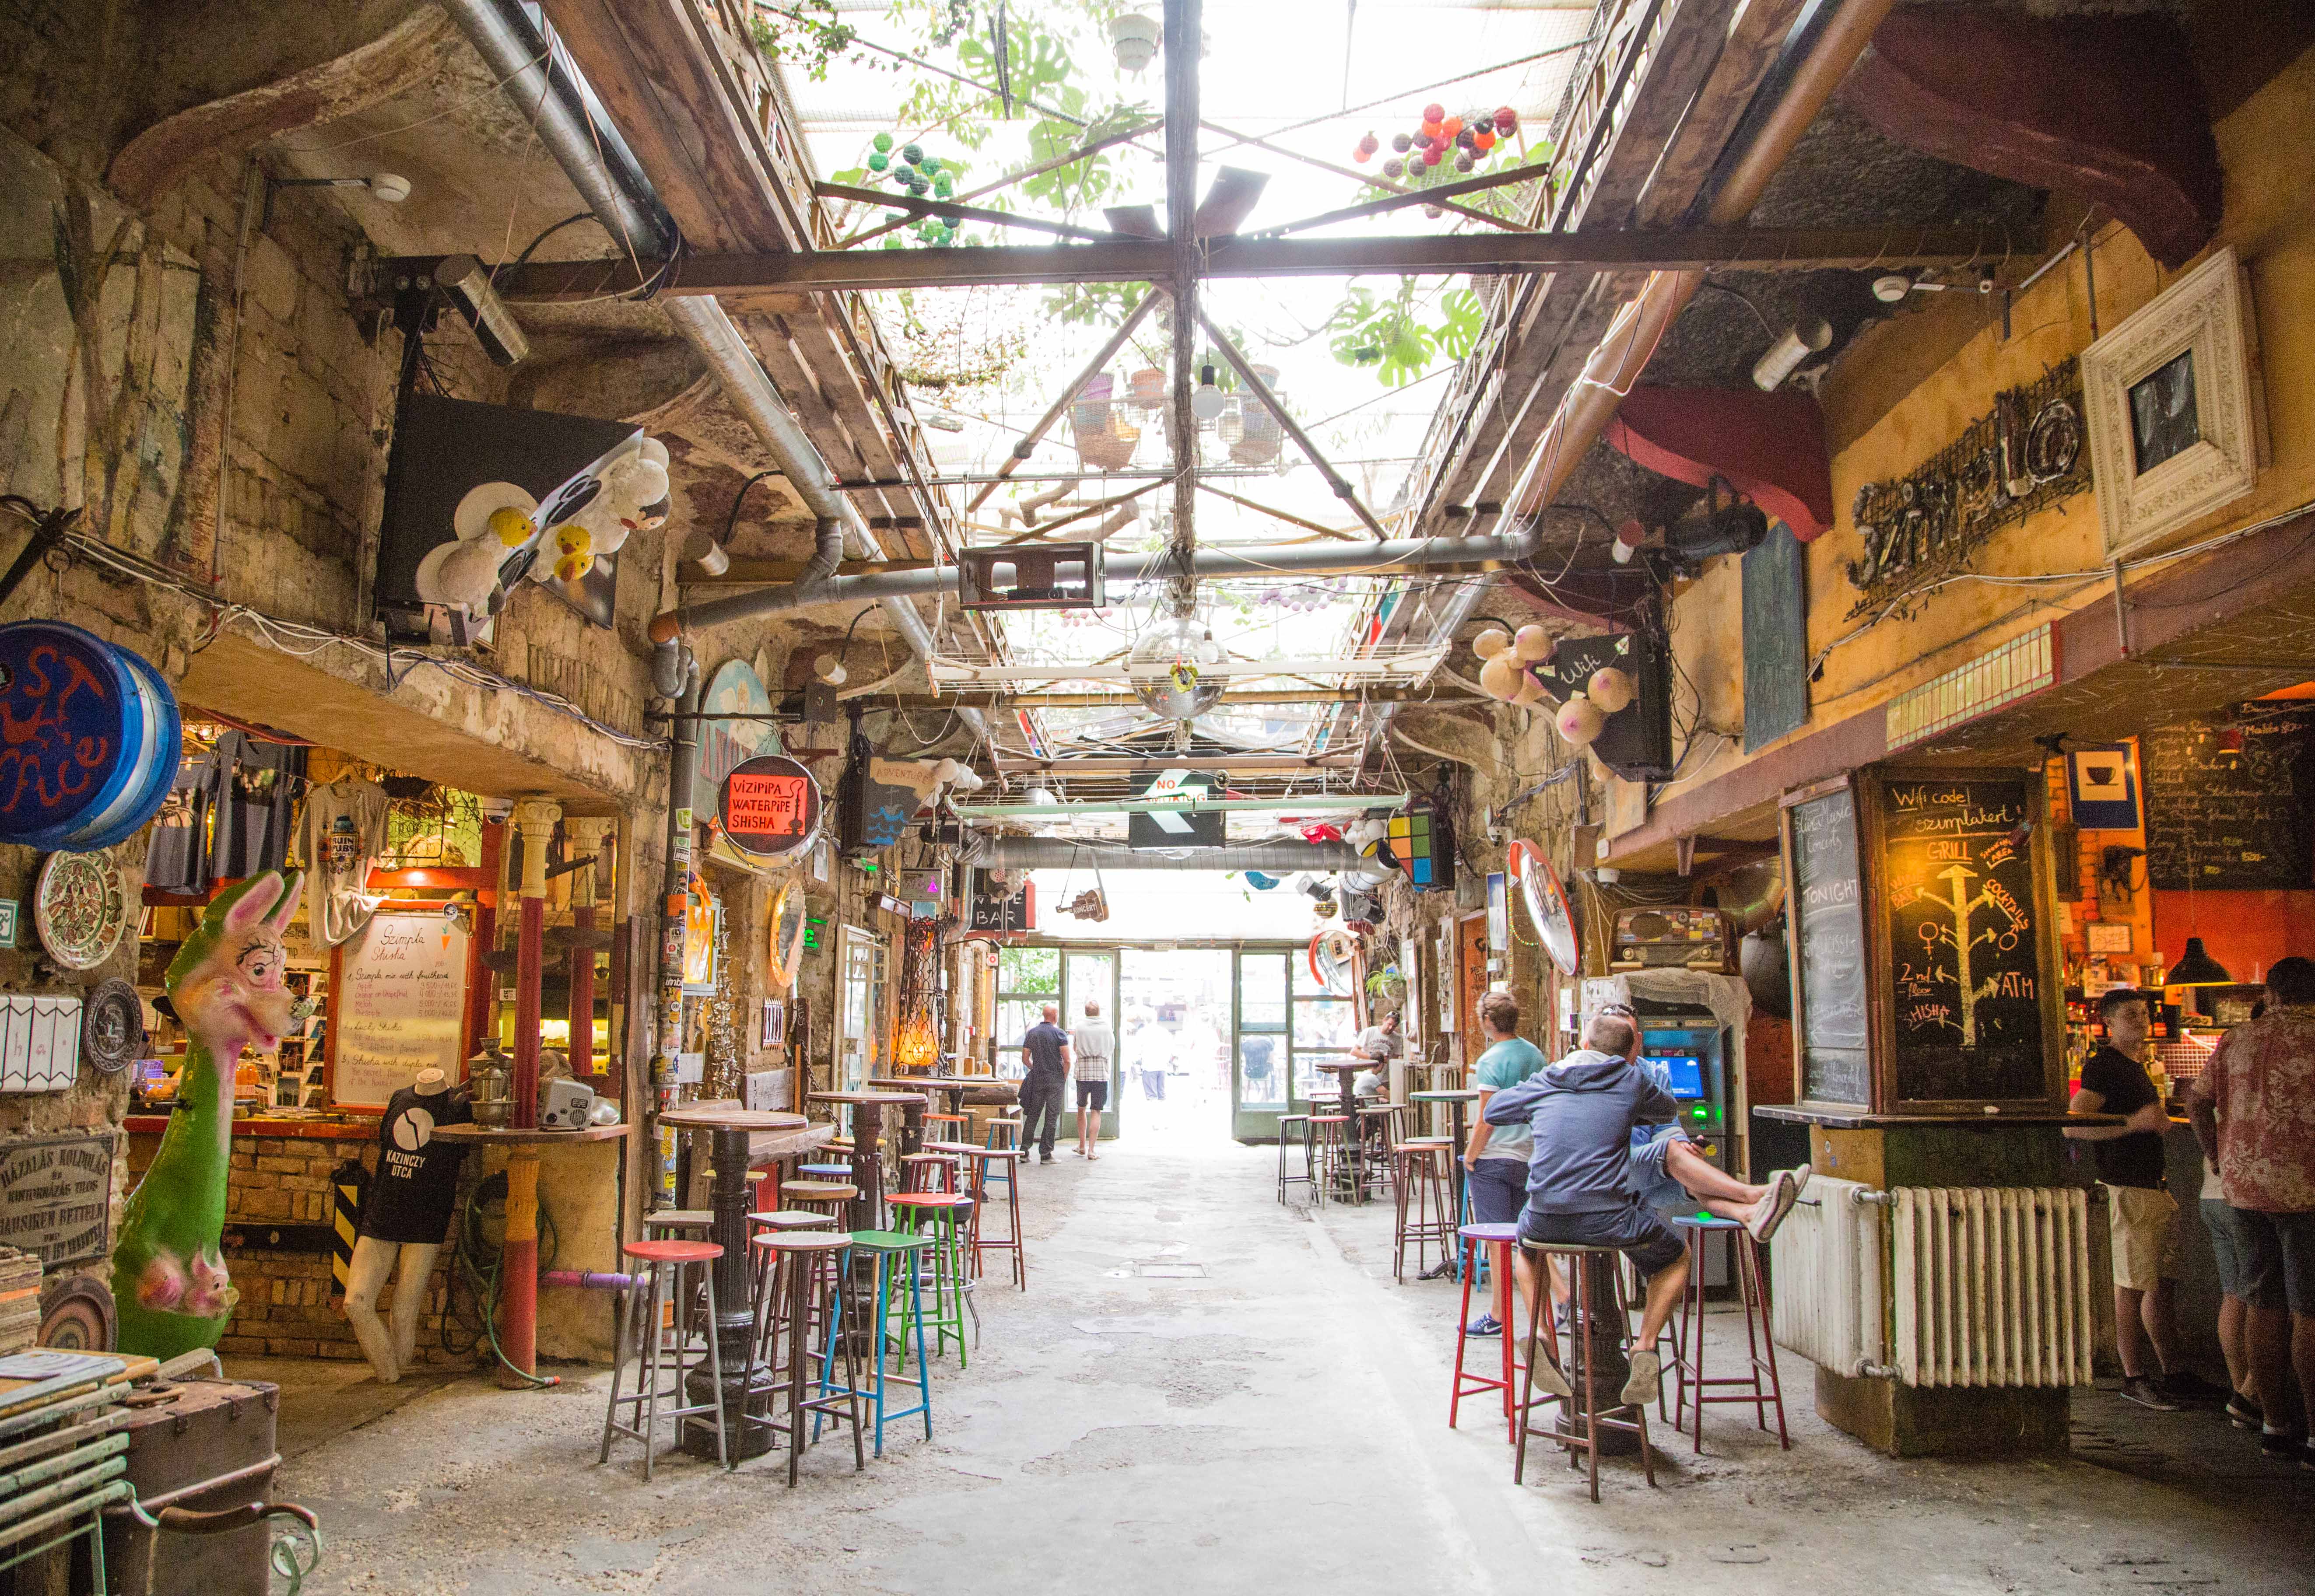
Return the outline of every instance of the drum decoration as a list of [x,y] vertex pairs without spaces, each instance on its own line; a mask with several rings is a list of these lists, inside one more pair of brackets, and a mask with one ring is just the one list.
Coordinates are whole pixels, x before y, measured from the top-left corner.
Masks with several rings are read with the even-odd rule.
[[94,851],[127,840],[158,811],[173,782],[182,749],[178,703],[156,669],[138,655],[67,624],[37,619],[0,626],[0,723],[7,733],[0,748],[0,840],[49,850]]

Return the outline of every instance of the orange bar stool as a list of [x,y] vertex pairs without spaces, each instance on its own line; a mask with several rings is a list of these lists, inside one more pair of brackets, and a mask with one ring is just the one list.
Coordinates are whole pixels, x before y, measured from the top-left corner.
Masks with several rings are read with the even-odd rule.
[[[1588,1467],[1591,1499],[1598,1503],[1600,1435],[1606,1430],[1636,1434],[1645,1482],[1655,1485],[1645,1405],[1623,1403],[1620,1397],[1622,1355],[1605,1370],[1601,1365],[1603,1348],[1628,1354],[1632,1332],[1619,1248],[1565,1243],[1542,1243],[1522,1239],[1519,1244],[1537,1264],[1530,1321],[1544,1339],[1574,1393],[1571,1397],[1534,1394],[1534,1358],[1530,1359],[1516,1410],[1515,1483],[1523,1483],[1524,1462],[1536,1408],[1558,1402],[1561,1411],[1548,1438],[1567,1450],[1570,1469]],[[1569,1283],[1567,1355],[1562,1359],[1550,1313],[1549,1283],[1554,1267],[1563,1270]]]
[[[780,1363],[758,1359],[782,1374],[771,1406],[785,1406],[785,1415],[742,1414],[741,1423],[780,1432],[788,1445],[788,1485],[797,1485],[802,1454],[825,1419],[849,1424],[858,1472],[865,1467],[858,1349],[861,1334],[843,1286],[852,1243],[849,1234],[799,1230],[761,1234],[750,1243],[758,1260],[751,1304],[751,1348],[779,1343]],[[827,1335],[815,1334],[815,1323],[827,1326]],[[814,1420],[808,1435],[805,1416]]]
[[[1767,1432],[1769,1408],[1774,1407],[1780,1448],[1789,1450],[1774,1342],[1770,1334],[1769,1275],[1763,1262],[1764,1249],[1739,1222],[1716,1217],[1681,1215],[1669,1220],[1674,1229],[1684,1233],[1690,1250],[1689,1281],[1674,1324],[1675,1352],[1665,1372],[1675,1376],[1674,1427],[1691,1430],[1693,1451],[1700,1453],[1703,1409],[1707,1404],[1750,1404],[1755,1407],[1757,1427]],[[1712,1377],[1705,1375],[1703,1245],[1707,1235],[1726,1235],[1747,1336],[1749,1359],[1745,1373]]]
[[[1025,1292],[1026,1270],[1018,1190],[1010,1172],[1022,1156],[1018,1148],[971,1149],[977,1166],[973,1194],[979,1200],[972,1212],[969,1239],[971,1274],[978,1279],[985,1272],[985,1255],[989,1252],[1009,1252],[1014,1284]],[[1001,1236],[989,1235],[985,1228],[986,1214],[992,1205],[989,1196],[998,1168],[1005,1172],[1007,1232]]]
[[971,1115],[960,1113],[927,1113],[920,1116],[927,1138],[936,1137],[949,1139],[953,1132],[954,1139],[962,1139],[971,1124]]
[[[1518,1439],[1513,1413],[1516,1362],[1512,1334],[1511,1249],[1518,1238],[1515,1222],[1465,1225],[1458,1230],[1463,1285],[1457,1326],[1457,1346],[1450,1413],[1450,1428],[1457,1427],[1460,1399],[1485,1391],[1497,1391],[1507,1430],[1507,1444]],[[1501,1365],[1499,1377],[1467,1370],[1466,1353],[1472,1338],[1463,1328],[1470,1323],[1473,1288],[1481,1250],[1485,1249],[1495,1317],[1503,1327],[1500,1334]]]
[[[630,1264],[642,1265],[646,1280],[628,1290],[627,1310],[615,1342],[614,1375],[598,1463],[608,1462],[614,1441],[624,1438],[643,1442],[644,1479],[652,1479],[660,1421],[674,1420],[679,1444],[687,1424],[700,1415],[713,1414],[719,1464],[730,1465],[720,1349],[714,1329],[716,1310],[712,1264],[723,1255],[722,1246],[705,1241],[669,1238],[625,1243],[621,1253]],[[671,1336],[661,1322],[671,1305],[687,1299],[687,1271],[695,1272],[706,1299],[704,1322],[679,1313]],[[713,1399],[701,1403],[685,1403],[686,1379],[705,1366]],[[638,1357],[635,1390],[623,1396],[621,1387],[629,1353]],[[626,1423],[621,1423],[621,1406],[630,1409]]]

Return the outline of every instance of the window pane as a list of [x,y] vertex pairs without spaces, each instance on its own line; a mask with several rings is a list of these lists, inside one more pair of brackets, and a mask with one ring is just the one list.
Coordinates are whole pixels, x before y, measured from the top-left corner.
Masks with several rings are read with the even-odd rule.
[[1240,1107],[1256,1109],[1282,1109],[1285,1106],[1286,1078],[1284,1039],[1274,1035],[1251,1033],[1242,1035],[1240,1042]]
[[1308,1051],[1298,1049],[1293,1053],[1294,1086],[1298,1098],[1304,1103],[1333,1106],[1339,1104],[1341,1093],[1340,1077],[1335,1073],[1321,1071],[1317,1067],[1319,1062],[1350,1059],[1353,1055],[1338,1051]]
[[1353,1006],[1347,998],[1298,998],[1294,1000],[1292,1034],[1296,1049],[1349,1049],[1355,1041]]
[[1006,947],[999,950],[998,989],[1005,992],[1059,994],[1060,988],[1060,950],[1054,948]]
[[997,1006],[997,1041],[1000,1049],[1018,1050],[1027,1031],[1042,1020],[1042,999],[1034,998],[1008,998],[1000,1001]]
[[1282,1029],[1286,1023],[1287,974],[1287,953],[1247,953],[1240,961],[1241,981],[1240,1011],[1241,1029]]

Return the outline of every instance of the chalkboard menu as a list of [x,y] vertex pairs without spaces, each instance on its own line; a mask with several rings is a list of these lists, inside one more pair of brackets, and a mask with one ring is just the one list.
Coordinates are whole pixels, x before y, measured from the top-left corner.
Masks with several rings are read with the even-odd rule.
[[2148,878],[2155,890],[2287,890],[2311,887],[2310,827],[2315,827],[2315,776],[2308,759],[2315,736],[2315,705],[2248,705],[2235,717],[2190,721],[2151,730],[2142,735],[2140,763],[2145,786]]
[[1872,1103],[1868,1020],[1866,995],[1867,961],[1855,792],[1847,786],[1788,805],[1786,818],[1790,861],[1789,919],[1803,1099],[1809,1102],[1867,1106]]
[[1780,522],[1772,528],[1762,543],[1742,556],[1742,607],[1745,752],[1753,752],[1805,724],[1808,717],[1808,665],[1805,562],[1800,546],[1790,528]]
[[1885,787],[1879,876],[1889,951],[1892,1104],[2037,1098],[2045,1095],[2044,1014],[2031,840],[2035,776],[2008,773],[1888,780]]

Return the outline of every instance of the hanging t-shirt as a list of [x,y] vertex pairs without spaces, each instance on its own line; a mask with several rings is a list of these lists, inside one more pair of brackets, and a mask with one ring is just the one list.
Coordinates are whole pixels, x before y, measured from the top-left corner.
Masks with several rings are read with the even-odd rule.
[[424,1095],[407,1086],[394,1094],[380,1123],[378,1164],[361,1212],[358,1234],[389,1242],[439,1245],[444,1241],[454,1206],[466,1144],[434,1136],[437,1126],[472,1122],[471,1106],[462,1094],[448,1091]]
[[300,853],[306,868],[306,909],[309,929],[317,945],[334,946],[345,941],[368,922],[377,902],[365,891],[369,872],[385,846],[388,796],[374,783],[342,779],[309,791],[300,830]]
[[145,874],[146,886],[174,893],[204,894],[209,891],[213,875],[208,823],[219,778],[220,762],[214,752],[181,760],[171,791],[153,820]]
[[305,776],[307,751],[304,747],[262,740],[234,731],[220,738],[216,752],[224,774],[217,796],[213,846],[215,874],[228,879],[245,878],[287,864],[294,827],[296,792]]

